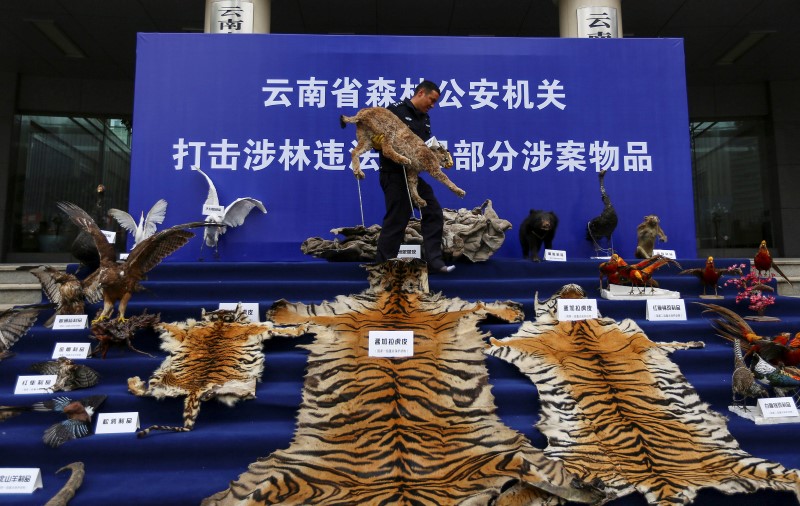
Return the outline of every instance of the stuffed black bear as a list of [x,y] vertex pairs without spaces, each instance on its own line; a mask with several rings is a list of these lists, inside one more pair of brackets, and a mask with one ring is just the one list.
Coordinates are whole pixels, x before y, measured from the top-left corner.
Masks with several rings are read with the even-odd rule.
[[543,243],[546,249],[552,249],[552,245],[558,224],[558,217],[551,211],[545,211],[532,209],[529,214],[523,221],[519,230],[519,236],[522,249],[523,257],[537,262],[541,261],[538,252]]

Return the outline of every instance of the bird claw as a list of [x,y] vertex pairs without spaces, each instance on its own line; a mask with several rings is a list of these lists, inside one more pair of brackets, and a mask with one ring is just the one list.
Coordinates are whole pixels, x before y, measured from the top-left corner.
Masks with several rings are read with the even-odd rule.
[[104,315],[102,315],[96,318],[91,321],[91,325],[101,322],[108,319],[108,317]]
[[126,322],[128,319],[121,315],[117,318],[117,322],[122,323]]

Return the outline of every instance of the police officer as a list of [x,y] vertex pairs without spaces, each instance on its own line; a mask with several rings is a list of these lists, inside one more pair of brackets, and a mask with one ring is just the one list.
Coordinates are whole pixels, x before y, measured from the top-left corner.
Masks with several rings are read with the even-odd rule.
[[[411,215],[411,205],[403,166],[381,154],[379,175],[381,187],[384,193],[386,210],[377,244],[376,262],[383,262],[396,257],[404,237],[405,230]],[[441,246],[444,220],[442,209],[430,185],[420,177],[418,183],[418,193],[428,204],[421,208],[421,229],[423,240],[423,253],[430,273],[448,273],[454,270],[455,266],[444,264]],[[440,95],[440,89],[435,83],[425,80],[416,87],[412,97],[391,105],[387,108],[401,119],[415,134],[425,141],[432,137],[428,111],[433,108]]]

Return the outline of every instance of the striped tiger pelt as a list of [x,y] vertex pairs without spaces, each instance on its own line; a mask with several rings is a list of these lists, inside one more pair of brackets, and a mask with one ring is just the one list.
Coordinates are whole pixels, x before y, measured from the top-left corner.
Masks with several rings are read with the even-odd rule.
[[241,399],[255,398],[256,382],[260,380],[264,365],[263,342],[273,335],[297,336],[305,332],[303,327],[276,328],[270,323],[249,323],[238,305],[237,310],[218,310],[203,314],[202,321],[190,319],[185,322],[163,323],[156,326],[162,340],[161,348],[170,354],[153,374],[146,385],[138,376],[128,379],[128,390],[139,396],[151,396],[158,398],[185,396],[183,415],[184,426],[153,425],[138,432],[137,436],[142,437],[155,430],[183,432],[193,430],[202,402],[215,398],[219,401],[231,406]]
[[[359,294],[316,305],[277,301],[268,315],[277,324],[308,324],[316,340],[306,347],[310,352],[297,426],[291,446],[254,463],[227,489],[205,500],[203,504],[360,505],[487,505],[557,504],[563,498],[589,503],[601,497],[592,487],[580,488],[557,462],[547,459],[519,433],[505,426],[497,416],[484,362],[485,337],[475,325],[490,314],[506,321],[519,321],[523,317],[518,303],[474,303],[427,293],[420,289],[426,276],[424,264],[417,260],[395,260],[368,268],[371,288]],[[413,357],[402,358],[377,358],[368,356],[370,330],[413,330]]]
[[[686,504],[694,500],[698,489],[712,487],[729,494],[767,488],[797,492],[800,479],[796,470],[787,470],[779,464],[756,458],[743,451],[727,429],[725,418],[704,403],[667,355],[670,351],[699,345],[695,343],[653,343],[631,319],[620,322],[605,318],[571,322],[554,320],[545,309],[537,322],[525,322],[515,335],[499,340],[492,339],[488,353],[514,364],[536,384],[542,404],[542,413],[537,427],[548,439],[547,455],[562,461],[567,469],[585,480],[599,479],[618,497],[638,490],[650,504],[667,505]],[[548,304],[536,304],[543,310]]]

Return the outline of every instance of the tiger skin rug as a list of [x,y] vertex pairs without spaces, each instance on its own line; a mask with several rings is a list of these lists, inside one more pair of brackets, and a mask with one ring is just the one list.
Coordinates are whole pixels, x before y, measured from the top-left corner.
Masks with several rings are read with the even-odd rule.
[[537,427],[548,439],[547,455],[562,461],[567,469],[585,481],[601,479],[612,496],[620,497],[636,491],[642,494],[650,505],[672,505],[692,503],[699,489],[710,487],[727,494],[766,489],[793,491],[800,499],[800,477],[797,470],[788,470],[779,464],[754,457],[742,450],[727,429],[726,419],[703,402],[668,355],[678,349],[700,347],[703,343],[658,343],[651,341],[632,320],[615,321],[609,318],[574,321],[557,321],[555,305],[561,292],[576,292],[576,285],[568,285],[542,304],[536,299],[536,322],[526,321],[515,335],[499,340],[493,338],[488,353],[515,365],[536,384],[542,407]]
[[183,426],[154,425],[137,432],[138,437],[142,437],[155,430],[186,432],[194,428],[199,413],[201,402],[214,399],[231,406],[240,400],[255,398],[256,384],[260,380],[264,367],[263,342],[274,335],[297,336],[306,332],[303,326],[277,328],[270,322],[251,324],[240,303],[234,310],[222,309],[207,312],[203,309],[200,321],[189,318],[186,322],[160,323],[155,327],[162,341],[161,348],[169,354],[146,384],[137,376],[128,379],[128,390],[136,396],[151,396],[159,399],[184,396]]
[[[510,302],[474,303],[427,293],[427,274],[423,261],[405,258],[367,267],[370,287],[361,293],[314,305],[277,301],[268,314],[276,325],[306,325],[316,339],[305,347],[310,351],[296,430],[291,445],[255,462],[230,487],[204,500],[203,505],[244,505],[271,504],[294,505],[488,505],[559,504],[564,499],[586,503],[601,501],[604,497],[595,486],[580,483],[556,461],[547,458],[522,435],[504,425],[496,414],[485,365],[485,335],[477,329],[477,323],[490,315],[505,321],[521,321],[523,314],[518,304]],[[376,358],[368,355],[369,330],[413,330],[413,356],[402,358]]]

